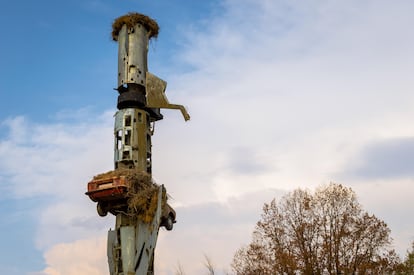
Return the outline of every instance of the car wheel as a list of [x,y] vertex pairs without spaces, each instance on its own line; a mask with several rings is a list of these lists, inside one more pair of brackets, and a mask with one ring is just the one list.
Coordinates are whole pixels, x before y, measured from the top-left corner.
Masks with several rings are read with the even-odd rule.
[[170,215],[169,214],[165,222],[165,228],[169,231],[171,231],[173,228],[173,217]]
[[97,209],[98,215],[102,217],[106,216],[108,212],[106,208],[100,203],[97,203]]

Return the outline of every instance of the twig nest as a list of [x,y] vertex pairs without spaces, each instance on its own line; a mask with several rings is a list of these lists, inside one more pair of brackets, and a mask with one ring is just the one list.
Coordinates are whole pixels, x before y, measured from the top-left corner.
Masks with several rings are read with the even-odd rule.
[[123,25],[127,25],[128,29],[133,27],[138,23],[140,24],[147,29],[149,36],[150,39],[154,37],[155,39],[158,35],[159,31],[159,27],[156,21],[145,15],[138,13],[131,12],[116,19],[115,19],[112,25],[112,39],[115,41],[119,40],[118,39],[118,35]]

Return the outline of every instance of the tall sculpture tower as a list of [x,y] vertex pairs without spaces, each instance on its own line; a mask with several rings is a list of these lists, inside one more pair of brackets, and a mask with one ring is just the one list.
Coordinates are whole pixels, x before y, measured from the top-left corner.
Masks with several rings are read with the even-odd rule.
[[182,105],[170,104],[165,95],[166,82],[147,71],[147,61],[148,43],[151,38],[157,37],[159,29],[158,24],[152,19],[147,16],[137,13],[130,13],[116,19],[113,24],[112,36],[114,41],[118,41],[118,83],[117,87],[118,95],[117,106],[118,110],[115,115],[114,138],[114,170],[94,177],[88,184],[88,189],[86,193],[97,205],[97,211],[100,216],[106,216],[108,212],[116,216],[115,229],[108,232],[108,246],[107,250],[110,275],[133,274],[142,275],[153,274],[154,252],[160,225],[168,230],[172,230],[176,219],[176,212],[168,205],[166,190],[163,185],[158,185],[152,181],[152,167],[151,138],[154,132],[154,123],[164,118],[159,109],[165,108],[172,109],[179,109],[186,121],[190,118],[186,110]]

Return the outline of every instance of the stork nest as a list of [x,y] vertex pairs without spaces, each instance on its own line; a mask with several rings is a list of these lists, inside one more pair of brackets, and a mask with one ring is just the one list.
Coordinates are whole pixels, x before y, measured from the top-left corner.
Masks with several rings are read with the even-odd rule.
[[125,25],[129,28],[133,28],[136,24],[140,24],[144,27],[145,27],[148,32],[149,36],[150,39],[154,37],[155,39],[158,35],[159,31],[159,27],[156,21],[145,15],[138,13],[131,12],[116,19],[115,19],[112,25],[112,38],[114,41],[118,41],[118,35],[124,25]]

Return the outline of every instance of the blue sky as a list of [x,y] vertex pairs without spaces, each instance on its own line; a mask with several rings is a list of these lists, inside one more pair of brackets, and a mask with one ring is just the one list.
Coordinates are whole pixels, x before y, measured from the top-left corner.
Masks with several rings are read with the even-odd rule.
[[413,240],[412,199],[414,195],[413,139],[414,95],[414,35],[409,31],[414,22],[412,1],[360,0],[340,1],[314,0],[305,2],[297,0],[133,1],[88,0],[84,1],[2,1],[0,11],[1,44],[0,48],[0,207],[5,212],[0,227],[0,274],[44,275],[107,274],[105,243],[107,229],[114,226],[114,218],[98,218],[94,205],[84,194],[87,182],[96,174],[113,169],[112,131],[116,100],[117,45],[109,38],[113,19],[130,11],[142,12],[157,20],[161,29],[159,37],[149,46],[149,70],[168,82],[167,94],[171,102],[185,105],[193,119],[185,123],[177,111],[164,111],[165,119],[156,125],[153,141],[154,178],[167,186],[179,221],[172,233],[161,229],[157,247],[157,274],[173,274],[179,265],[189,274],[204,272],[204,254],[209,256],[220,274],[227,270],[235,250],[249,241],[263,204],[298,187],[311,189],[330,182],[337,182],[353,188],[365,210],[384,220],[391,229],[395,248],[402,256]]
[[181,69],[179,60],[174,57],[180,42],[176,37],[183,36],[179,29],[192,24],[196,29],[202,20],[210,14],[219,12],[216,1],[148,1],[144,2],[134,1],[121,1],[117,3],[109,1],[4,1],[2,5],[0,21],[4,35],[0,48],[1,71],[2,77],[0,89],[3,100],[1,100],[1,117],[26,114],[39,121],[50,120],[57,113],[63,110],[72,110],[90,107],[98,110],[112,107],[117,94],[110,92],[115,82],[117,56],[113,54],[118,46],[110,39],[111,23],[115,18],[128,12],[138,10],[156,19],[161,27],[163,41],[154,41],[151,46],[151,69],[157,69],[165,74],[170,70]]

